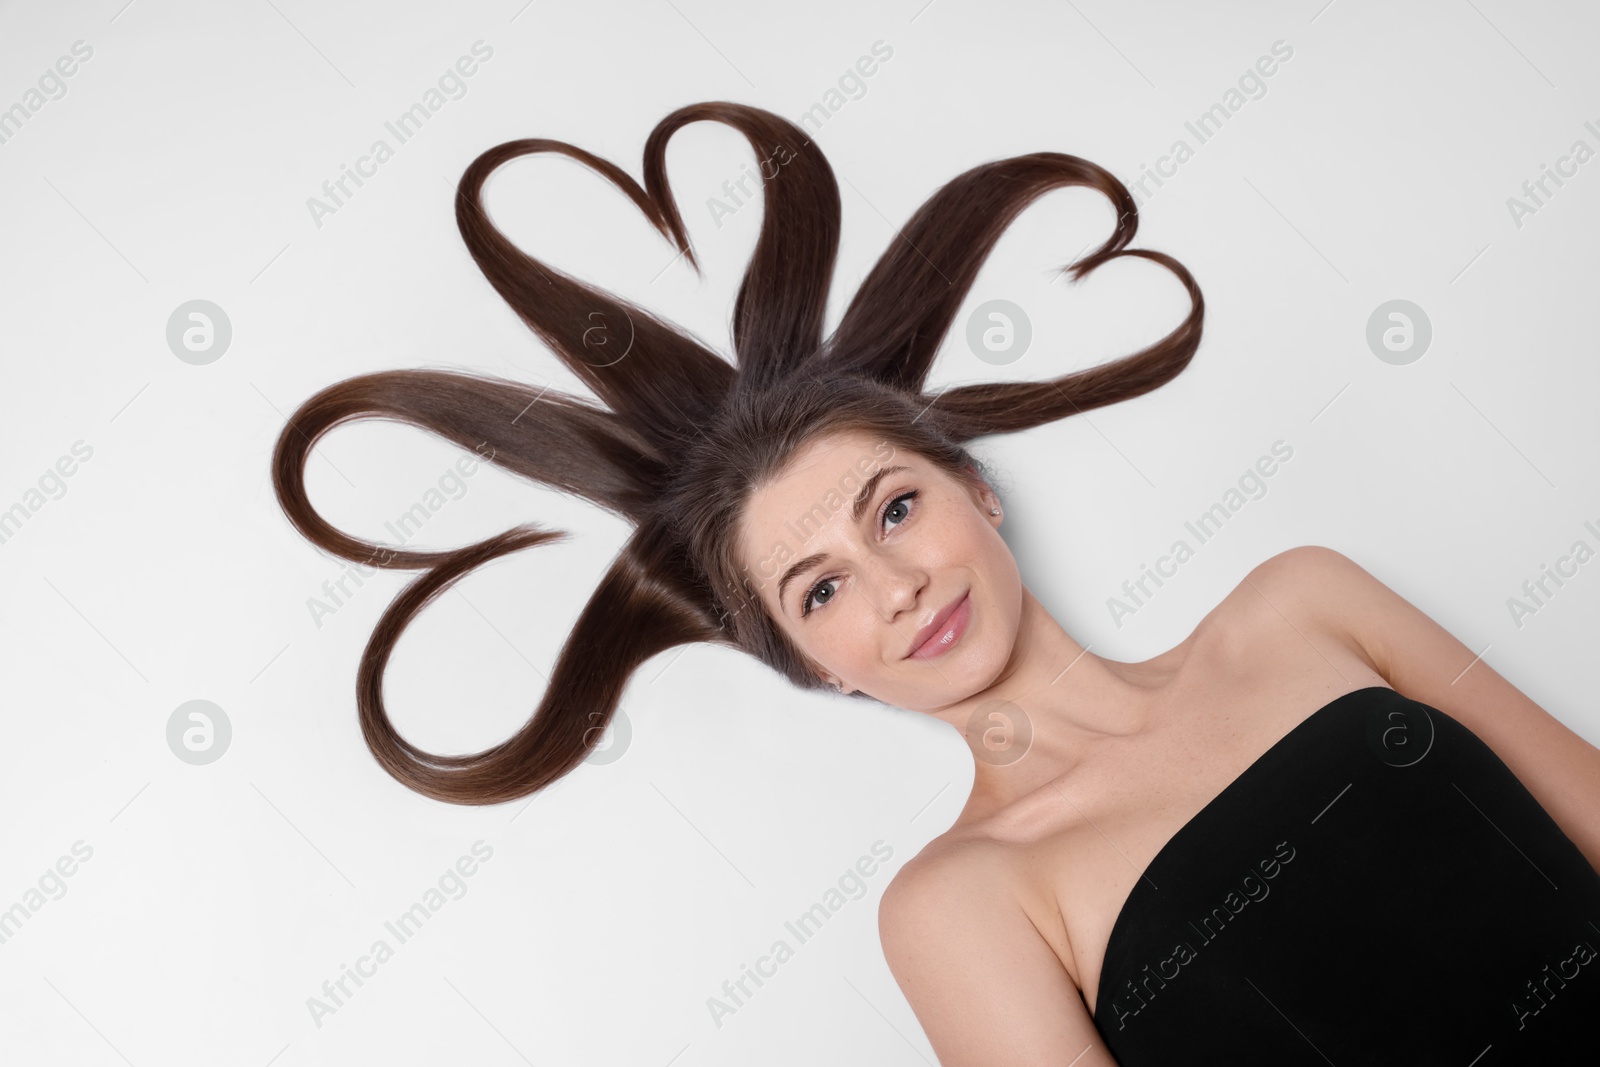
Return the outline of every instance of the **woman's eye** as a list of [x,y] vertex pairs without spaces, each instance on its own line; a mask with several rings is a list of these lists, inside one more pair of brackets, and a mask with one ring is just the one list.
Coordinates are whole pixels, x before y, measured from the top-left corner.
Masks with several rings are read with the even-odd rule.
[[[831,600],[834,594],[830,592],[824,596],[819,596],[819,592],[825,587],[832,587],[838,579],[834,577],[827,577],[820,580],[809,588],[801,602],[801,617],[805,618],[812,612],[814,601],[818,607],[824,605]],[[903,524],[909,514],[909,502],[919,494],[915,489],[893,499],[886,504],[880,515],[880,526],[894,515],[900,516],[894,521],[895,526]]]
[[[820,581],[811,587],[802,602],[802,618],[808,616],[813,609],[812,604],[817,599],[818,591],[833,584],[834,579],[828,578]],[[824,604],[831,599],[831,593],[821,598],[820,602]]]

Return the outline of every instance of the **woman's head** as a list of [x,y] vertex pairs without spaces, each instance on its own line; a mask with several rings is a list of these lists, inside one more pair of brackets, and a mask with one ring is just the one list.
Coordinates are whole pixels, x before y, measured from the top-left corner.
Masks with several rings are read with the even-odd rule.
[[[721,412],[715,425],[686,456],[662,502],[667,516],[728,610],[733,642],[802,687],[834,686],[899,707],[925,709],[944,706],[986,687],[1005,664],[1021,607],[1021,583],[1013,557],[998,533],[1000,502],[967,449],[942,435],[905,394],[859,378],[813,378],[789,384],[772,395],[742,395]],[[937,657],[909,655],[919,633],[944,609],[970,594],[968,634]]]
[[[645,143],[643,187],[615,165],[567,143],[539,138],[507,142],[480,154],[459,181],[455,215],[466,246],[491,285],[601,402],[460,369],[391,369],[330,384],[301,404],[280,433],[272,460],[274,488],[287,518],[310,541],[341,557],[380,567],[423,570],[379,619],[358,668],[357,703],[364,737],[383,769],[416,791],[451,803],[494,804],[539,790],[580,765],[605,733],[634,669],[656,654],[689,642],[714,642],[751,654],[800,687],[831,685],[905,708],[936,710],[983,690],[1007,665],[1024,591],[992,510],[1000,506],[965,444],[980,436],[1026,429],[1157,389],[1185,368],[1199,344],[1205,305],[1192,274],[1170,255],[1125,247],[1137,232],[1137,207],[1124,185],[1102,167],[1072,155],[1044,151],[980,164],[948,181],[916,210],[860,285],[831,335],[822,335],[841,217],[837,185],[819,146],[791,123],[757,107],[712,102],[681,108],[662,119]],[[363,542],[330,525],[309,503],[303,478],[312,447],[338,424],[365,417],[398,420],[431,431],[527,479],[584,497],[635,525],[561,647],[546,689],[521,730],[482,752],[440,756],[417,748],[395,730],[385,710],[381,683],[389,657],[409,622],[456,581],[497,557],[567,536],[529,523],[455,550],[424,551]],[[732,309],[732,361],[660,316],[571,277],[524,253],[491,223],[481,197],[490,174],[515,158],[548,153],[575,159],[617,186],[698,271],[665,171],[665,145],[677,128],[698,120],[720,121],[742,132],[760,159],[784,153],[786,165],[762,183],[762,228]],[[1071,185],[1098,190],[1114,207],[1114,230],[1099,248],[1063,270],[1074,280],[1123,255],[1158,262],[1182,283],[1191,301],[1187,317],[1162,339],[1134,354],[1054,379],[967,383],[928,393],[924,383],[985,257],[1015,217],[1042,193]],[[904,657],[921,629],[962,595],[968,631],[937,658]],[[904,467],[878,479],[860,517],[853,510],[861,486],[888,467]],[[796,563],[824,554],[827,560],[784,581]]]

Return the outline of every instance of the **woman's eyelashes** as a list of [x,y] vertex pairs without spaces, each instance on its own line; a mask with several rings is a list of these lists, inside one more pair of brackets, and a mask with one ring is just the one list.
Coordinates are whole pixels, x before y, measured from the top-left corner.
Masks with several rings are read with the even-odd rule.
[[[829,576],[820,579],[807,590],[801,602],[801,619],[808,617],[814,609],[813,604],[819,589],[838,580],[837,576]],[[880,528],[901,502],[909,502],[918,495],[918,490],[911,490],[889,500],[879,514],[879,522]],[[897,527],[902,525],[909,516],[909,503],[907,503],[905,515],[893,524]],[[825,606],[832,598],[832,593],[818,602],[818,606]]]

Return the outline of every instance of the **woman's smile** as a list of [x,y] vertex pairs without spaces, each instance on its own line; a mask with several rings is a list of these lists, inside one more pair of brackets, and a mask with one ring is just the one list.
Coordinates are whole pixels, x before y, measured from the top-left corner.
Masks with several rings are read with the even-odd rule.
[[954,604],[939,612],[931,623],[919,631],[915,642],[907,658],[929,660],[942,655],[957,643],[967,630],[971,617],[970,592],[965,592]]

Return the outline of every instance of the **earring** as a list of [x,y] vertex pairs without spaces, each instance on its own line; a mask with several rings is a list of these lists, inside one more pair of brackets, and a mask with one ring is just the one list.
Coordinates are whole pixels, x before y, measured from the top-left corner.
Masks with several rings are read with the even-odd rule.
[[990,515],[997,515],[1001,514],[1000,508],[990,508]]

